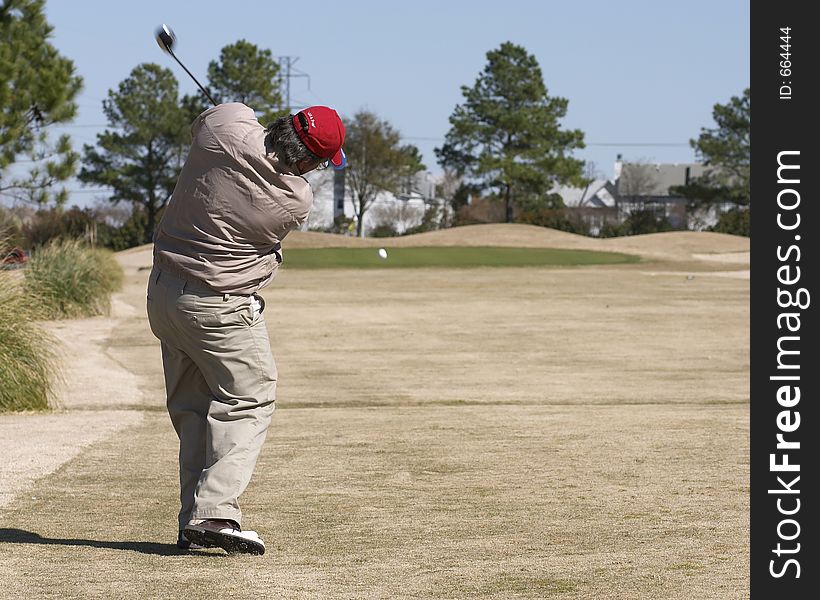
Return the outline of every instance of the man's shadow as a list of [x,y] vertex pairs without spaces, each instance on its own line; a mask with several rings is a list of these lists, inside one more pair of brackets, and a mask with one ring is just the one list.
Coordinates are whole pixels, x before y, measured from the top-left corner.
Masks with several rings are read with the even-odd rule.
[[0,528],[0,543],[57,545],[66,546],[84,546],[96,548],[133,551],[145,554],[164,556],[177,556],[181,555],[211,557],[221,555],[208,552],[184,550],[179,548],[174,544],[167,544],[151,542],[133,541],[107,541],[80,539],[65,539],[44,537],[36,533],[14,528]]

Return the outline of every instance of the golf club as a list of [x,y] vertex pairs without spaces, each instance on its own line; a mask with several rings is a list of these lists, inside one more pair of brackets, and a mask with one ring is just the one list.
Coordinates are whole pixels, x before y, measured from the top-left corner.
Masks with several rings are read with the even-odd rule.
[[172,30],[167,25],[163,24],[156,29],[156,39],[159,47],[172,56],[176,61],[194,81],[203,93],[211,102],[215,107],[217,103],[208,92],[178,58],[174,53],[172,49],[176,41],[176,37]]

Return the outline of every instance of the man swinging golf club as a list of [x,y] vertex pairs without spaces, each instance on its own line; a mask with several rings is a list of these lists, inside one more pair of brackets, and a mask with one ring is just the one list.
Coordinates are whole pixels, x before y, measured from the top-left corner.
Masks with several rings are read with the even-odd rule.
[[231,102],[205,110],[193,123],[191,149],[154,237],[154,263],[148,286],[147,309],[151,329],[161,343],[169,415],[179,438],[180,502],[178,544],[181,548],[218,546],[229,552],[263,554],[266,546],[255,532],[241,530],[242,515],[237,499],[248,485],[268,429],[274,408],[277,372],[263,315],[265,301],[256,293],[273,279],[282,260],[281,239],[307,220],[314,196],[303,174],[329,164],[342,169],[346,163],[342,147],[346,131],[335,109],[316,105],[262,127],[250,107]]

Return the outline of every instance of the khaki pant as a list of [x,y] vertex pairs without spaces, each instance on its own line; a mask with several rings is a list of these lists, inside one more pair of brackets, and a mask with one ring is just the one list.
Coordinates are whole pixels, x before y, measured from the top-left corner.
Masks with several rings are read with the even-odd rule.
[[147,309],[151,330],[161,343],[169,415],[179,438],[180,498],[179,524],[182,529],[189,520],[210,518],[231,519],[241,523],[241,513],[237,499],[249,483],[273,413],[277,373],[258,296],[238,296],[218,294],[201,284],[187,282],[155,268],[152,272],[148,288]]

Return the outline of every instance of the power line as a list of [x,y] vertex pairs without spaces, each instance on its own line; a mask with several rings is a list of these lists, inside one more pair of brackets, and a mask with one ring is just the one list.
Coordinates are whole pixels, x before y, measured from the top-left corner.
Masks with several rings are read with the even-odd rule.
[[[676,142],[587,142],[585,146],[610,147],[690,147],[690,143]],[[321,101],[321,100],[310,88],[309,74],[300,72],[296,73],[291,67],[295,60],[292,60],[287,67],[291,71],[286,71],[285,77],[288,81],[286,89],[286,108],[290,109],[304,105],[305,108],[309,103],[295,99],[291,99],[289,79],[295,77],[308,77],[308,92]],[[402,135],[401,139],[412,141],[428,141],[437,142],[444,141],[445,137],[421,136],[410,136]],[[72,128],[110,128],[110,124],[84,124],[80,125],[66,124],[64,125],[60,124],[53,127]],[[281,59],[298,59],[298,57],[278,57]]]
[[323,105],[327,105],[327,102],[326,102],[316,94],[308,87],[308,92],[315,98]]
[[659,147],[690,147],[690,144],[686,143],[668,142],[611,142],[595,143],[591,142],[586,144],[588,146],[636,146]]
[[[636,146],[659,147],[689,147],[691,144],[676,142],[587,142],[585,146]],[[405,140],[426,141],[444,141],[446,138],[438,137],[416,136],[406,136],[402,135],[401,139]]]
[[50,127],[57,128],[91,128],[110,127],[110,125],[106,124],[54,124]]

